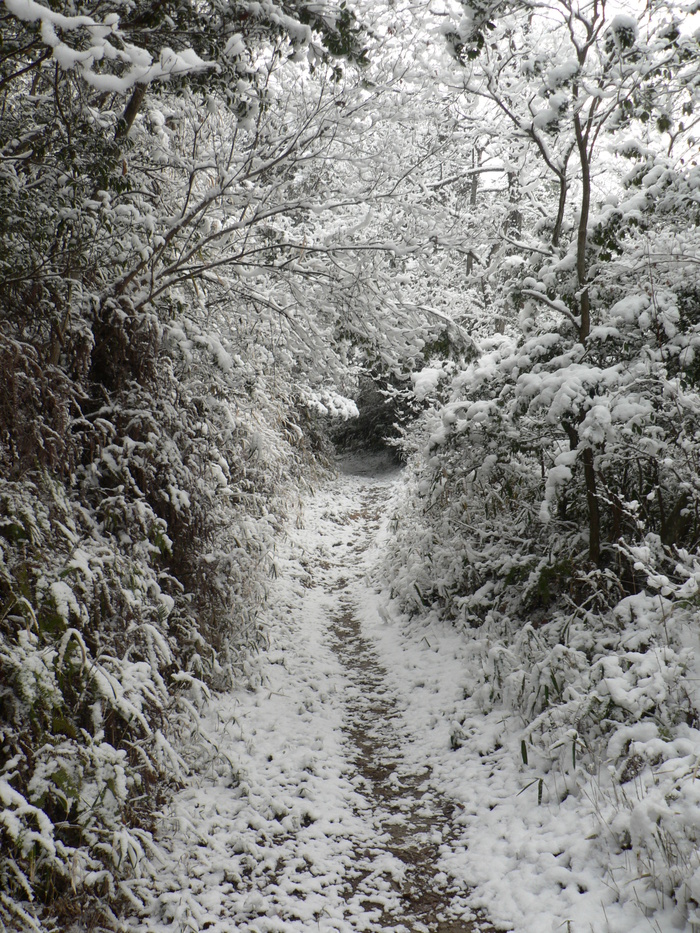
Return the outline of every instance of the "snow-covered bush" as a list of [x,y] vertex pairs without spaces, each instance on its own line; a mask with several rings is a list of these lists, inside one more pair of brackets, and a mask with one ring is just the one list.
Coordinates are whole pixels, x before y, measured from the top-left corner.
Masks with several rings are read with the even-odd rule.
[[273,535],[291,501],[291,484],[317,471],[296,420],[303,415],[270,392],[262,366],[252,394],[242,385],[251,378],[251,364],[234,360],[215,337],[184,321],[161,331],[156,380],[148,386],[132,381],[84,416],[69,420],[67,432],[84,459],[67,470],[42,468],[24,479],[4,480],[0,489],[1,598],[3,613],[0,634],[0,714],[3,756],[2,873],[7,921],[26,899],[49,903],[66,918],[92,900],[98,913],[125,898],[138,902],[140,875],[150,872],[152,814],[166,788],[185,774],[169,739],[188,706],[179,700],[197,678],[220,687],[231,684],[243,653],[254,649],[263,635],[255,624],[271,562]]
[[[623,565],[633,569],[639,592],[624,596],[624,582],[616,574],[554,563],[545,547],[553,541],[531,534],[537,526],[537,510],[526,519],[517,511],[502,515],[500,527],[476,508],[480,500],[465,483],[463,496],[430,499],[426,470],[410,483],[404,502],[395,509],[393,538],[383,572],[404,610],[435,625],[438,620],[457,627],[469,642],[464,714],[450,709],[452,747],[474,746],[474,707],[486,712],[498,709],[517,738],[526,785],[535,784],[541,805],[555,807],[571,794],[595,809],[600,825],[598,843],[622,899],[632,898],[651,911],[669,898],[686,911],[698,904],[699,841],[693,807],[697,806],[697,765],[700,754],[700,698],[697,692],[697,553],[679,552],[671,575],[658,571],[669,564],[671,554],[656,534],[627,549]],[[577,541],[573,533],[554,543],[557,547]],[[580,561],[585,564],[584,539]]]
[[47,473],[31,482],[3,481],[0,491],[0,590],[4,607],[0,646],[0,709],[2,745],[2,837],[3,919],[11,925],[24,916],[21,901],[53,901],[65,918],[73,915],[76,891],[108,903],[149,864],[142,856],[149,845],[150,809],[157,800],[156,783],[178,779],[177,757],[160,729],[174,701],[165,671],[174,661],[163,627],[173,603],[160,588],[157,570],[138,553],[153,547],[138,528],[133,529],[133,552],[100,528],[95,516],[69,499],[65,488]]
[[[202,5],[99,4],[86,0],[61,13],[55,4],[4,3],[0,17],[2,121],[0,127],[0,507],[0,926],[33,929],[73,923],[113,926],[125,904],[138,910],[157,857],[151,833],[160,803],[187,771],[172,742],[194,712],[192,697],[233,682],[244,656],[264,639],[256,620],[272,565],[273,537],[302,486],[321,474],[324,449],[312,421],[313,398],[333,389],[333,349],[328,347],[329,372],[320,361],[335,320],[311,289],[303,297],[293,279],[283,230],[299,222],[298,157],[324,134],[323,109],[303,96],[295,110],[283,96],[296,96],[275,83],[274,71],[306,45],[317,69],[335,53],[362,60],[357,25],[351,11],[305,10],[303,23],[269,6],[256,12]],[[305,311],[295,321],[289,301]],[[329,68],[339,81],[340,61]]]
[[[408,614],[451,622],[470,640],[469,704],[501,709],[520,738],[521,762],[545,806],[575,794],[595,802],[613,881],[650,910],[670,895],[683,911],[698,905],[698,843],[694,784],[700,747],[696,622],[700,500],[698,480],[700,292],[698,288],[699,175],[696,160],[671,156],[675,144],[695,147],[686,119],[696,106],[697,38],[658,17],[619,36],[616,25],[597,20],[583,37],[588,7],[572,27],[569,4],[493,4],[487,13],[465,0],[466,15],[450,40],[470,91],[493,106],[482,115],[492,135],[481,151],[482,161],[503,172],[505,193],[487,260],[480,265],[481,299],[472,275],[464,289],[474,306],[459,313],[476,318],[477,356],[432,388],[433,371],[416,380],[429,404],[405,436],[410,474],[394,519],[386,570],[392,592]],[[452,724],[454,748],[471,740],[466,715]],[[650,93],[651,75],[664,66],[663,94]],[[642,130],[662,110],[656,130],[670,139]],[[600,87],[616,102],[601,108]],[[479,31],[488,16],[489,42]],[[474,198],[485,213],[493,203]]]

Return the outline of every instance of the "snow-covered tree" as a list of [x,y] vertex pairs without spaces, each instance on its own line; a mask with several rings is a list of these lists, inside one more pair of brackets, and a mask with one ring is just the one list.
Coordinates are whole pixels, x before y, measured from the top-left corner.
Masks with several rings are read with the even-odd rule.
[[[648,341],[633,338],[636,306],[644,321],[664,317],[662,294],[668,287],[686,308],[694,302],[694,227],[669,239],[668,210],[679,218],[693,218],[695,163],[686,157],[695,145],[690,131],[697,92],[697,39],[659,7],[636,18],[620,12],[608,19],[602,4],[526,3],[466,6],[464,18],[447,36],[465,70],[464,85],[493,119],[486,154],[501,165],[507,197],[501,201],[500,239],[476,269],[511,319],[503,339],[455,383],[455,397],[445,416],[445,435],[473,450],[476,438],[492,436],[495,474],[525,469],[535,487],[527,496],[536,522],[587,525],[587,559],[594,568],[617,563],[617,543],[624,530],[636,537],[641,509],[644,531],[659,533],[669,545],[696,539],[688,511],[692,467],[681,476],[687,405],[660,415],[670,397],[689,388],[677,359],[692,359],[684,345],[695,338],[687,313],[679,336],[680,317],[659,322],[653,340],[664,346],[652,361]],[[619,165],[627,156],[639,167],[626,174]],[[651,434],[659,439],[652,449],[637,439]],[[670,251],[658,250],[657,231]],[[649,244],[648,260],[643,260],[643,242]],[[579,544],[572,544],[570,556],[579,555]],[[662,443],[657,421],[665,424]]]
[[[79,914],[85,923],[113,922],[112,913],[144,896],[153,850],[151,813],[167,787],[185,773],[169,739],[207,687],[230,682],[243,653],[261,640],[256,621],[278,524],[302,477],[314,476],[314,430],[309,411],[332,383],[303,373],[330,329],[315,292],[308,313],[295,281],[294,250],[269,222],[293,225],[300,198],[292,189],[305,159],[323,160],[329,113],[340,96],[341,61],[363,58],[353,14],[344,9],[176,3],[72,5],[70,13],[31,0],[9,0],[0,7],[0,107],[0,354],[5,382],[0,404],[0,745],[0,922],[37,929],[45,904],[67,924]],[[302,71],[312,66],[319,78],[313,92],[303,90]],[[286,61],[291,76],[285,87],[276,76]],[[298,277],[304,283],[322,275],[312,268]]]
[[[636,897],[651,910],[670,896],[682,917],[698,903],[696,830],[677,816],[695,794],[693,767],[668,768],[672,754],[653,742],[689,734],[696,749],[698,706],[688,648],[696,636],[699,525],[697,352],[700,321],[697,265],[699,220],[697,139],[698,37],[686,12],[661,4],[612,11],[595,2],[465,3],[446,34],[455,56],[455,94],[472,94],[478,164],[501,171],[475,195],[480,231],[464,283],[475,340],[475,357],[451,373],[434,365],[414,375],[415,390],[427,409],[405,436],[414,467],[404,500],[396,509],[387,573],[394,594],[411,615],[447,619],[466,632],[478,672],[470,704],[503,708],[522,738],[522,765],[543,793],[553,790],[552,807],[569,794],[594,795],[606,838],[600,840],[621,898]],[[453,743],[467,742],[455,720]],[[632,796],[624,786],[640,775]]]

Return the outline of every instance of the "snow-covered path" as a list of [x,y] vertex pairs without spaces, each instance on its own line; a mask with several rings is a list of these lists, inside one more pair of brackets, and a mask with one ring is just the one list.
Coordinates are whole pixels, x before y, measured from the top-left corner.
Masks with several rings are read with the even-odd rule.
[[645,879],[629,862],[629,853],[608,844],[610,814],[597,791],[600,775],[577,772],[580,790],[572,794],[557,769],[522,754],[524,717],[490,701],[483,673],[487,648],[476,635],[431,617],[408,620],[376,585],[391,520],[400,520],[391,502],[402,480],[398,472],[346,461],[345,473],[307,498],[296,525],[279,545],[266,615],[270,646],[249,661],[239,690],[202,703],[198,730],[183,736],[182,753],[190,768],[187,780],[153,826],[163,859],[156,877],[134,880],[134,889],[148,900],[124,926],[131,933],[332,933],[492,933],[496,930],[514,933],[667,933],[684,928],[684,915],[670,902],[644,907]]
[[[352,585],[343,575],[338,581],[338,607],[332,621],[333,645],[349,681],[343,701],[346,712],[344,731],[349,740],[348,751],[356,776],[353,782],[366,799],[376,837],[371,846],[355,853],[355,875],[351,882],[352,899],[367,908],[378,905],[379,915],[373,910],[368,929],[438,930],[447,933],[477,929],[463,907],[453,910],[453,901],[458,890],[439,869],[440,847],[447,845],[453,833],[453,804],[430,787],[430,768],[427,761],[417,766],[407,763],[403,750],[410,740],[396,694],[389,688],[387,670],[378,662],[376,644],[371,639],[372,622],[381,617],[365,608],[362,618],[371,636],[365,635]],[[376,532],[383,486],[378,484],[364,492],[362,509],[352,515],[351,521],[360,521],[368,534]],[[354,546],[355,553],[374,555],[359,535]],[[365,573],[356,578],[359,588],[367,586]],[[364,570],[366,561],[359,557],[355,563]]]
[[431,785],[429,764],[410,732],[400,691],[401,670],[389,675],[381,660],[382,603],[367,579],[377,560],[386,505],[399,474],[388,471],[379,475],[346,474],[309,500],[293,539],[281,545],[271,594],[270,647],[250,663],[248,689],[208,704],[200,735],[191,742],[190,758],[197,780],[175,797],[159,826],[158,836],[169,851],[169,863],[153,884],[153,899],[148,921],[136,925],[149,930],[202,930],[249,933],[320,931],[388,931],[460,933],[490,928],[476,922],[465,903],[466,888],[443,871],[442,862],[451,851],[453,805]]

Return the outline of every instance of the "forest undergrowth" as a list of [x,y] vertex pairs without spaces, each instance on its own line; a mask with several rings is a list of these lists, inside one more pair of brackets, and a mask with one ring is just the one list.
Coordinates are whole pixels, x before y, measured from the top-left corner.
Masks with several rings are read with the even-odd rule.
[[[258,321],[251,296],[232,295],[222,275],[213,276],[205,295],[191,264],[212,259],[203,240],[215,208],[219,228],[227,178],[262,170],[253,117],[240,147],[223,167],[213,113],[199,119],[202,74],[212,68],[191,49],[192,36],[199,36],[204,57],[217,55],[219,37],[199,30],[212,11],[182,7],[171,16],[161,5],[106,11],[89,2],[69,16],[58,4],[6,3],[0,9],[0,310],[0,927],[16,930],[114,929],[122,912],[133,909],[159,861],[153,833],[155,814],[188,771],[176,739],[191,727],[201,695],[230,687],[262,640],[257,618],[274,565],[275,536],[301,493],[324,469],[327,447],[315,427],[314,387],[296,379],[268,345],[281,337],[276,323]],[[242,46],[226,72],[247,79],[252,109],[260,77]],[[170,29],[171,57],[150,69],[153,35]],[[238,307],[235,326],[221,313],[224,301]],[[249,21],[251,49],[258,29],[273,28]],[[301,45],[310,38],[310,27],[298,25]],[[236,121],[224,107],[230,130]]]
[[175,739],[197,719],[197,700],[210,689],[231,687],[263,639],[256,620],[273,564],[274,539],[305,483],[324,469],[299,441],[301,434],[289,411],[253,411],[232,393],[224,371],[217,387],[208,372],[206,389],[197,383],[196,367],[189,368],[190,386],[176,351],[159,353],[159,369],[173,372],[172,395],[179,399],[175,410],[161,381],[157,397],[132,385],[111,404],[98,407],[92,420],[106,436],[93,457],[64,472],[59,462],[48,462],[23,477],[3,477],[0,487],[2,634],[0,645],[0,711],[2,715],[2,920],[8,928],[44,929],[31,904],[48,904],[60,930],[78,918],[84,926],[114,924],[117,906],[138,902],[140,886],[158,863],[152,835],[154,814],[188,771]]
[[[521,725],[520,757],[542,802],[590,794],[617,865],[646,911],[668,903],[690,922],[700,908],[700,835],[696,787],[700,756],[697,623],[700,579],[700,163],[697,147],[700,82],[697,4],[623,2],[618,13],[593,0],[454,0],[439,8],[401,1],[345,3],[107,0],[0,0],[0,925],[24,930],[115,929],[123,912],[139,908],[157,864],[153,816],[185,779],[188,765],[178,750],[207,694],[237,684],[263,639],[259,623],[281,533],[305,491],[326,475],[333,437],[366,446],[397,443],[410,475],[387,550],[386,577],[403,613],[457,629],[474,649],[468,692],[487,711],[502,705]],[[458,714],[451,733],[455,751],[471,738]]]
[[[697,627],[699,567],[688,554],[677,554],[673,579],[657,570],[668,560],[655,536],[625,552],[637,578],[637,592],[625,595],[623,582],[612,572],[586,568],[585,553],[559,564],[549,548],[538,554],[511,501],[494,510],[494,494],[442,464],[436,476],[435,459],[415,465],[401,504],[396,507],[384,570],[396,607],[428,628],[447,625],[461,631],[469,646],[463,709],[450,710],[452,747],[456,750],[480,741],[475,707],[486,716],[502,710],[518,743],[517,753],[527,784],[541,807],[555,809],[571,797],[595,811],[600,845],[609,859],[608,881],[620,902],[635,902],[650,919],[659,911],[669,910],[679,923],[699,922],[700,866],[698,807],[698,763],[700,759],[700,638]],[[457,496],[453,479],[459,474],[463,485]],[[575,536],[565,542],[573,550]]]

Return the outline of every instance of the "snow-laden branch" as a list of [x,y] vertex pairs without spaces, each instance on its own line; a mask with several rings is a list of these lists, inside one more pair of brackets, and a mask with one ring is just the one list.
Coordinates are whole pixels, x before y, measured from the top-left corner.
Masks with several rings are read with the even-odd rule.
[[534,289],[525,288],[520,291],[522,295],[535,299],[544,304],[552,310],[562,314],[578,329],[581,325],[580,320],[577,316],[573,315],[569,308],[560,300],[553,300],[541,292]]
[[[126,93],[137,84],[146,85],[153,81],[190,74],[217,67],[215,63],[203,61],[191,48],[176,52],[169,48],[163,48],[156,62],[148,51],[127,41],[120,31],[118,13],[109,13],[101,21],[85,15],[66,15],[52,10],[35,0],[2,0],[8,12],[21,21],[40,24],[41,41],[52,50],[52,58],[65,70],[77,70],[88,84],[100,92]],[[63,34],[81,31],[81,38],[86,32],[89,38],[84,48],[73,47],[64,41]],[[96,70],[97,63],[111,62],[127,69],[122,75],[103,70]],[[114,44],[110,39],[118,39],[118,45]]]

